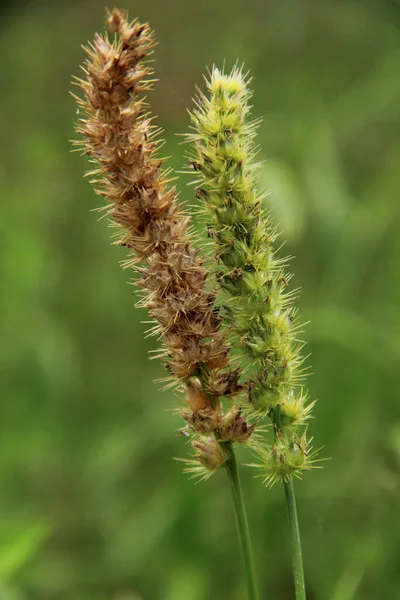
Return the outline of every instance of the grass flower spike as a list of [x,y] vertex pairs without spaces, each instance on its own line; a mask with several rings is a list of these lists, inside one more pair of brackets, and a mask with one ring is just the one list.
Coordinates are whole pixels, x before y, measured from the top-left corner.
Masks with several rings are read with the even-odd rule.
[[143,93],[151,88],[148,60],[155,44],[153,34],[148,25],[128,21],[124,13],[115,9],[107,18],[108,28],[116,34],[113,42],[107,35],[96,35],[94,42],[86,50],[88,57],[83,69],[85,77],[76,81],[84,93],[85,99],[76,98],[83,115],[77,126],[77,132],[84,137],[78,143],[96,166],[89,174],[98,194],[106,198],[105,212],[117,229],[116,242],[127,248],[130,254],[124,265],[135,272],[134,282],[142,290],[142,298],[138,304],[147,307],[155,323],[152,333],[162,339],[163,346],[159,353],[170,375],[168,381],[186,391],[184,407],[179,410],[187,424],[184,433],[192,438],[195,458],[201,470],[206,469],[211,473],[224,463],[222,450],[218,460],[209,458],[215,454],[215,440],[248,441],[254,427],[245,422],[238,409],[229,408],[227,416],[220,398],[234,396],[240,389],[238,383],[239,369],[229,370],[228,346],[220,329],[221,320],[214,304],[216,294],[206,286],[208,273],[189,233],[189,218],[183,214],[177,203],[175,189],[169,185],[170,172],[162,170],[163,160],[158,157],[160,142],[156,140],[159,132],[153,125]]
[[257,191],[257,151],[254,140],[258,123],[249,119],[251,93],[246,78],[241,69],[235,67],[229,75],[214,68],[207,84],[207,94],[199,92],[195,109],[191,114],[193,132],[187,137],[191,144],[190,160],[196,175],[196,196],[200,201],[200,213],[206,226],[211,255],[214,259],[214,274],[222,292],[218,299],[226,325],[225,330],[231,342],[242,371],[241,383],[246,391],[254,413],[260,418],[269,417],[273,425],[273,440],[254,444],[258,459],[256,466],[261,470],[264,483],[270,486],[279,481],[284,484],[293,544],[293,563],[297,600],[305,599],[305,588],[293,480],[314,466],[316,453],[311,451],[306,429],[306,422],[313,406],[303,388],[304,369],[302,352],[303,342],[298,339],[301,327],[294,306],[297,290],[287,291],[291,276],[285,271],[288,260],[278,257],[276,244],[278,233],[263,205],[266,197]]
[[150,88],[149,76],[151,72],[143,59],[148,57],[154,45],[153,35],[148,26],[135,22],[129,23],[121,12],[113,11],[108,20],[109,27],[118,34],[117,41],[112,43],[104,36],[97,35],[93,44],[87,50],[89,58],[85,66],[86,79],[78,81],[86,96],[86,100],[77,100],[87,116],[78,123],[77,132],[83,135],[83,150],[95,161],[96,169],[88,173],[94,177],[98,193],[107,199],[106,212],[119,227],[117,242],[131,251],[131,256],[125,265],[134,269],[141,277],[135,282],[143,289],[143,302],[157,322],[154,333],[162,335],[165,345],[162,354],[168,369],[179,380],[188,380],[203,368],[209,372],[226,367],[228,350],[219,331],[219,321],[213,310],[214,295],[205,289],[206,272],[196,250],[191,246],[188,234],[188,218],[183,215],[177,206],[174,188],[168,186],[168,172],[162,172],[162,161],[157,156],[158,143],[142,94]]
[[301,345],[296,342],[298,326],[292,304],[296,292],[285,292],[290,277],[284,272],[286,261],[276,257],[274,245],[277,234],[263,208],[263,195],[257,192],[254,138],[257,122],[248,122],[250,92],[242,72],[236,68],[229,77],[214,69],[208,83],[210,97],[200,94],[192,119],[195,132],[188,137],[193,141],[192,163],[199,176],[197,183],[197,196],[202,199],[201,207],[217,259],[216,276],[225,294],[223,298],[225,314],[238,347],[246,354],[240,356],[241,362],[246,361],[246,385],[252,405],[260,412],[269,413],[274,406],[293,401],[291,391],[301,378]]
[[[304,376],[302,351],[303,343],[297,339],[300,327],[293,304],[297,291],[286,291],[291,277],[285,271],[287,260],[277,257],[275,245],[277,232],[263,206],[264,196],[257,191],[255,134],[258,122],[248,120],[250,111],[249,100],[251,94],[245,77],[240,69],[234,68],[229,76],[214,68],[207,83],[209,95],[200,93],[191,117],[194,132],[188,136],[191,143],[191,162],[196,172],[196,195],[201,201],[200,212],[206,224],[212,254],[216,255],[215,275],[223,292],[220,297],[221,309],[227,323],[226,332],[232,339],[243,374],[242,384],[247,391],[249,400],[257,414],[270,416],[278,432],[275,446],[268,451],[279,456],[278,460],[263,460],[263,467],[267,472],[267,481],[274,482],[280,473],[284,479],[292,474],[298,476],[311,465],[303,432],[298,434],[297,430],[309,417],[312,406],[301,385]],[[293,447],[303,457],[292,461]],[[279,406],[279,426],[274,415]],[[260,456],[266,458],[265,449],[260,449]],[[284,428],[291,430],[285,436]]]

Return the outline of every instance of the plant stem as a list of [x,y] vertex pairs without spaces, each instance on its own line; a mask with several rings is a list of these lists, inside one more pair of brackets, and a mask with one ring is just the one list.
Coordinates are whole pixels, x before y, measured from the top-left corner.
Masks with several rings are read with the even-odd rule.
[[[283,482],[284,487],[291,538],[292,548],[292,558],[296,600],[306,600],[306,593],[300,534],[293,480],[291,476],[290,479]],[[283,429],[281,417],[281,406],[277,405],[274,410],[272,417],[275,428],[275,438],[279,435],[283,435]]]
[[231,484],[232,492],[234,503],[238,533],[243,561],[247,590],[248,600],[258,600],[258,596],[250,535],[246,512],[244,502],[238,467],[233,447],[231,443],[227,443],[226,447],[229,452],[229,458],[225,463]]
[[292,555],[293,569],[295,588],[296,600],[306,600],[306,592],[304,574],[302,554],[300,533],[298,519],[294,487],[292,477],[288,481],[284,481],[284,485],[287,508],[289,524],[291,533],[292,547]]

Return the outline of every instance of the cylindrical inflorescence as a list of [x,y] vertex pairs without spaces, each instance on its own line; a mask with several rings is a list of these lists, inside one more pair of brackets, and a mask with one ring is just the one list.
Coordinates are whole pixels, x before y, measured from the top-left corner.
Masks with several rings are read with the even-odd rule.
[[[250,402],[257,413],[270,416],[275,426],[275,445],[263,453],[264,458],[268,455],[269,469],[283,479],[308,467],[307,454],[309,446],[296,430],[307,420],[311,406],[301,386],[303,376],[301,351],[303,344],[297,340],[299,326],[293,302],[297,291],[286,291],[290,276],[285,271],[286,259],[278,258],[275,247],[277,232],[263,206],[264,196],[257,191],[254,138],[258,122],[248,120],[250,110],[249,101],[251,94],[241,69],[234,68],[231,74],[227,75],[214,68],[207,83],[208,95],[200,93],[191,116],[193,133],[188,136],[191,146],[190,160],[196,175],[196,196],[200,201],[199,212],[206,223],[211,252],[216,258],[214,270],[222,291],[220,301],[227,326],[227,335],[233,336],[236,355],[242,370],[241,382],[248,392]],[[279,426],[274,413],[279,406]],[[284,428],[289,428],[287,435],[282,433]]]
[[[199,436],[205,432],[199,416],[204,412],[212,416],[209,435],[220,436],[222,430],[233,427],[231,421],[225,422],[220,396],[234,396],[240,389],[238,383],[239,369],[229,370],[228,346],[220,329],[221,320],[215,305],[215,293],[207,287],[208,273],[188,233],[188,219],[177,206],[175,189],[168,185],[169,172],[162,169],[163,160],[156,155],[160,142],[156,138],[159,132],[152,125],[143,93],[151,87],[148,59],[155,44],[153,34],[148,25],[129,21],[124,13],[115,9],[107,18],[108,28],[116,34],[114,42],[106,35],[98,35],[86,50],[88,57],[83,68],[85,76],[77,81],[86,99],[76,98],[83,115],[77,126],[77,131],[84,138],[78,143],[96,166],[90,173],[98,194],[107,199],[105,209],[118,228],[118,243],[131,251],[125,266],[133,268],[136,274],[135,282],[142,290],[141,305],[146,306],[156,323],[152,332],[164,340],[160,354],[173,381],[186,383],[186,402],[189,409],[183,412],[189,432]],[[201,399],[201,407],[194,408],[194,389]],[[209,437],[194,449],[201,454]],[[216,461],[199,460],[203,465],[216,464]],[[253,427],[244,424],[245,428],[249,437]],[[237,410],[236,421],[242,424],[243,419]]]

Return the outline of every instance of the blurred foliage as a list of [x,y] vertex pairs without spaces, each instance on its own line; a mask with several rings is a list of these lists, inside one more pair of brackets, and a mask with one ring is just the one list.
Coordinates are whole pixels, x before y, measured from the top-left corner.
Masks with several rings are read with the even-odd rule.
[[[0,275],[1,279],[0,586],[0,600],[238,600],[244,597],[231,501],[223,472],[197,487],[181,475],[181,465],[171,459],[188,451],[175,431],[181,424],[170,410],[176,400],[151,382],[164,374],[160,365],[147,359],[156,342],[144,338],[146,314],[136,310],[126,274],[116,263],[124,257],[123,249],[110,247],[106,222],[96,223],[97,199],[82,176],[84,159],[69,153],[75,113],[69,82],[84,57],[81,47],[103,24],[103,3],[96,0],[61,1],[2,4],[1,40],[3,92],[0,97],[3,139],[1,161]],[[302,285],[301,310],[309,324],[306,333],[314,375],[308,380],[313,397],[319,398],[311,430],[324,455],[333,457],[322,470],[309,473],[297,489],[310,600],[368,600],[399,597],[400,525],[398,517],[400,485],[399,330],[400,272],[399,197],[400,179],[400,3],[396,0],[264,0],[203,2],[126,0],[131,15],[151,22],[159,38],[155,67],[160,81],[150,99],[167,133],[166,152],[177,170],[184,164],[184,149],[174,134],[188,130],[186,109],[207,65],[244,62],[253,75],[255,116],[264,116],[260,132],[262,185],[270,189],[269,205],[282,229],[286,252],[294,256],[295,285]],[[249,470],[242,470],[263,597],[286,600],[293,597],[287,523],[281,488],[265,491]],[[191,191],[182,182],[181,197],[191,203]]]

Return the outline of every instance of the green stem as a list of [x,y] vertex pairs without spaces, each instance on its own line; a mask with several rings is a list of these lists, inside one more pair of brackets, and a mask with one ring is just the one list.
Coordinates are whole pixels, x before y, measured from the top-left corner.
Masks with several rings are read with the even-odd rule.
[[291,533],[292,547],[292,558],[296,600],[306,600],[306,592],[304,575],[301,542],[295,495],[293,481],[292,477],[288,481],[284,481],[284,485],[287,508],[289,524]]
[[[287,481],[283,481],[284,486],[287,509],[291,537],[292,549],[292,558],[296,600],[306,600],[306,593],[302,553],[300,533],[298,519],[296,502],[293,481],[292,477]],[[280,435],[284,435],[281,417],[281,406],[277,405],[273,411],[272,418],[275,428],[275,438]]]
[[253,558],[250,534],[244,502],[238,467],[232,444],[230,443],[225,445],[229,453],[229,458],[225,463],[231,484],[232,491],[235,509],[236,519],[246,580],[248,600],[258,600],[258,596]]

